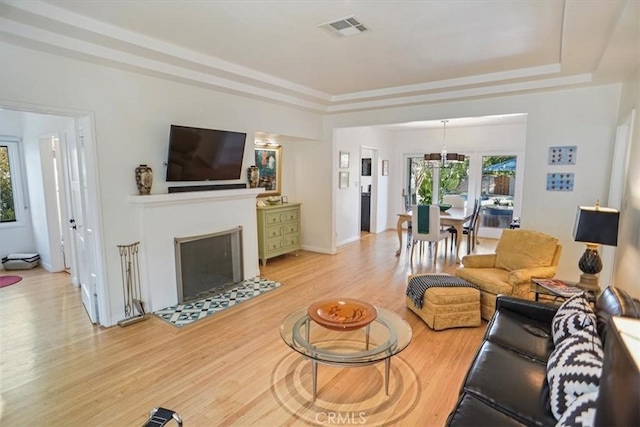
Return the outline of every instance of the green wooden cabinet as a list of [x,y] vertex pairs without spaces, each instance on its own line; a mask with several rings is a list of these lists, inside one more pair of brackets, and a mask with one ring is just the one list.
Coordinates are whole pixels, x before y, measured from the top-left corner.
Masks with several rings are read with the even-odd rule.
[[300,242],[300,203],[288,203],[286,204],[257,207],[258,233],[258,242],[259,258],[265,266],[267,259],[301,249]]

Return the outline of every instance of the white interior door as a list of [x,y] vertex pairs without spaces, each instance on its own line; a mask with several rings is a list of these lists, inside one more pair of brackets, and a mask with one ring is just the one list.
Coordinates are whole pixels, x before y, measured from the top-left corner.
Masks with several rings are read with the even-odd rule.
[[96,271],[93,252],[93,235],[92,230],[87,220],[87,205],[88,197],[86,166],[84,151],[84,129],[76,125],[76,129],[70,129],[65,133],[66,171],[69,198],[68,199],[69,226],[71,233],[72,265],[71,269],[74,283],[80,286],[81,290],[83,303],[92,323],[98,323],[96,279]]

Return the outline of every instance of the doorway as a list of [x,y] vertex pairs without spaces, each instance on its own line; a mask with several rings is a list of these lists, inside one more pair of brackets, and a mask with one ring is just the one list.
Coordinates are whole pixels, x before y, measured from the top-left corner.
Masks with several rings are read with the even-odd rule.
[[[99,213],[97,179],[97,162],[93,140],[93,120],[90,114],[71,112],[49,107],[43,110],[17,105],[2,105],[3,129],[19,137],[24,150],[23,171],[25,186],[25,210],[30,221],[23,227],[23,233],[37,252],[46,255],[43,265],[47,271],[62,271],[68,263],[73,284],[81,289],[86,310],[92,323],[109,324],[107,296],[104,279],[104,263],[100,244],[102,240]],[[74,153],[81,166],[76,169],[82,172],[83,180],[78,197],[83,207],[83,224],[76,224],[76,230],[67,230],[77,211],[68,208],[71,192],[69,181],[70,153]],[[91,234],[83,248],[74,247],[75,235],[80,227],[84,234]],[[60,242],[65,240],[71,244],[71,250],[65,246],[65,257],[61,252]],[[106,323],[101,317],[102,312],[106,317]],[[61,237],[68,232],[70,237]]]
[[371,232],[376,232],[377,226],[376,220],[377,206],[377,162],[378,154],[377,149],[369,147],[361,147],[360,152],[360,193],[360,233],[361,237]]

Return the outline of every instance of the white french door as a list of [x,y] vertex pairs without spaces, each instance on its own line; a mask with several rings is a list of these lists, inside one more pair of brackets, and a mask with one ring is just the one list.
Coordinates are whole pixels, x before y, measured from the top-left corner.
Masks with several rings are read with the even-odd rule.
[[81,119],[77,119],[75,129],[69,129],[65,134],[65,148],[66,154],[65,175],[70,197],[68,199],[69,227],[71,231],[72,273],[72,282],[81,288],[82,300],[88,315],[92,323],[99,323],[97,297],[97,279],[95,257],[93,249],[93,230],[87,219],[87,203],[89,199],[87,183],[87,175],[84,149],[86,129],[82,124]]

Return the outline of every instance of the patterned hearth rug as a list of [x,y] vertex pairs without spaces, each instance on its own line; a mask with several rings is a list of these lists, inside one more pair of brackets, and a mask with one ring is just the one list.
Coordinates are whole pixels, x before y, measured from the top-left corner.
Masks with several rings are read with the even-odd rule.
[[252,298],[277,288],[281,286],[281,283],[258,277],[246,280],[239,285],[227,291],[198,300],[165,308],[157,311],[154,314],[164,320],[177,327],[182,327],[191,324],[197,320],[205,318],[223,310],[241,303]]

